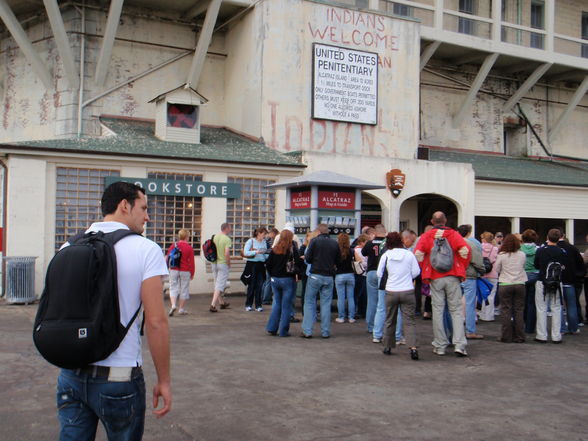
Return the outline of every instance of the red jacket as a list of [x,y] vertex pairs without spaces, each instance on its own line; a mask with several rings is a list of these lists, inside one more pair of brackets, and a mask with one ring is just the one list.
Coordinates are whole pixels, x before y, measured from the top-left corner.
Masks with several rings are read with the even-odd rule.
[[[434,228],[423,234],[418,241],[415,251],[415,255],[421,267],[421,273],[423,281],[428,281],[450,276],[455,276],[464,281],[466,277],[466,271],[471,259],[471,250],[469,246],[462,236],[456,231],[446,227]],[[454,259],[453,268],[449,271],[445,273],[440,273],[433,269],[430,263],[430,253],[434,245],[434,241],[436,237],[445,237],[454,252]]]
[[[182,254],[181,256],[180,263],[179,271],[185,271],[190,272],[191,277],[193,277],[195,271],[194,252],[193,248],[189,244],[189,243],[183,240],[178,240],[177,244]],[[166,260],[167,262],[171,250],[175,247],[176,243],[172,243],[169,248],[166,254]]]

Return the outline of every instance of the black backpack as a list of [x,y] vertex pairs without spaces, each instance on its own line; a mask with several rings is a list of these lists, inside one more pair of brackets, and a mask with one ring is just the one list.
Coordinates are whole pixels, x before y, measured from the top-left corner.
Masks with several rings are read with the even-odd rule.
[[485,269],[483,270],[485,271],[484,274],[487,274],[491,272],[493,268],[493,264],[492,263],[488,257],[483,257],[483,264]]
[[206,260],[213,263],[216,262],[217,258],[217,251],[216,246],[214,242],[214,239],[215,235],[212,235],[211,239],[208,239],[203,243],[202,248],[202,253]]
[[543,283],[545,295],[552,294],[561,293],[561,278],[563,270],[562,266],[559,262],[555,261],[550,261],[547,266],[545,276]]
[[68,240],[69,245],[58,251],[49,264],[46,275],[45,285],[35,320],[33,331],[33,339],[38,351],[49,362],[59,367],[71,369],[83,367],[106,358],[117,349],[140,311],[141,305],[126,327],[121,324],[119,307],[116,258],[114,244],[124,237],[137,233],[124,229],[109,233],[97,232],[79,234]]

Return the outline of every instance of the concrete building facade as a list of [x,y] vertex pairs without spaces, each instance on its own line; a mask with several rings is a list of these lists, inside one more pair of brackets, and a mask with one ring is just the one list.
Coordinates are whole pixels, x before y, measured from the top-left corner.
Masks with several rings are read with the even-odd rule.
[[[0,152],[4,170],[4,254],[37,256],[37,286],[40,291],[44,269],[60,241],[96,216],[96,197],[107,176],[196,182],[237,183],[244,188],[244,198],[194,197],[189,200],[156,195],[157,225],[145,233],[166,249],[179,225],[191,230],[197,247],[229,218],[237,225],[235,257],[255,223],[283,226],[287,203],[285,191],[265,189],[265,185],[305,173],[327,170],[386,186],[391,169],[404,178],[399,196],[387,189],[363,191],[364,218],[382,222],[391,230],[408,227],[420,233],[434,209],[447,210],[452,224],[470,223],[482,230],[517,232],[532,226],[541,232],[555,224],[564,226],[571,240],[583,246],[588,226],[588,152],[584,145],[588,107],[588,1],[527,0],[396,0],[222,0],[74,2],[45,1],[45,10],[36,10],[14,0],[0,0]],[[156,138],[154,128],[170,124],[170,107],[157,107],[153,99],[182,86],[200,95],[197,123],[202,128],[200,145]],[[210,287],[209,277],[195,280],[191,290],[205,293]],[[197,270],[205,274],[204,261]]]

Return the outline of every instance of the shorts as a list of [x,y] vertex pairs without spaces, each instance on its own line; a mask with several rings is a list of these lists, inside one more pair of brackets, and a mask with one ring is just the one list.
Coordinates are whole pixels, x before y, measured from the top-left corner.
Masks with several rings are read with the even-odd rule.
[[215,284],[215,291],[225,292],[225,291],[229,276],[229,268],[227,264],[212,264],[212,268]]
[[182,271],[171,269],[169,273],[170,289],[170,297],[176,298],[178,297],[184,300],[189,300],[190,271]]

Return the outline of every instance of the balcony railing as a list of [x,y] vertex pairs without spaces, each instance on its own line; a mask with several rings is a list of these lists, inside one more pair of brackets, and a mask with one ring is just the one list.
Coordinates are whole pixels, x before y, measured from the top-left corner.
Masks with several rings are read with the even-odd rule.
[[[377,4],[380,10],[390,13],[396,13],[406,11],[410,17],[419,19],[423,26],[439,30],[464,34],[487,40],[492,40],[513,45],[556,52],[564,55],[588,58],[588,41],[574,36],[555,32],[557,25],[557,13],[546,12],[545,21],[545,29],[539,29],[531,27],[531,23],[515,23],[502,19],[503,12],[499,5],[492,7],[492,1],[478,1],[478,9],[476,14],[465,13],[446,7],[448,3],[457,6],[458,1],[430,0],[380,0]],[[529,21],[529,13],[524,20]],[[577,17],[581,17],[580,9]],[[506,11],[506,16],[512,15]]]

